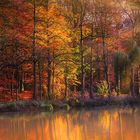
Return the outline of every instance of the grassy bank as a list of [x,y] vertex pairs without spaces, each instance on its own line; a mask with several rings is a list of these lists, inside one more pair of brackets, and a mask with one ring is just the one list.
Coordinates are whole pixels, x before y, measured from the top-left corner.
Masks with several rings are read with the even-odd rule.
[[112,106],[131,106],[140,104],[140,97],[135,98],[133,97],[127,96],[121,97],[123,96],[119,96],[117,97],[105,98],[101,98],[87,99],[71,100],[65,101],[67,100],[59,101],[37,101],[33,100],[29,101],[19,101],[4,103],[0,103],[0,112],[14,112],[31,111],[53,111],[62,109],[67,111],[74,108],[91,108],[105,106],[105,107]]

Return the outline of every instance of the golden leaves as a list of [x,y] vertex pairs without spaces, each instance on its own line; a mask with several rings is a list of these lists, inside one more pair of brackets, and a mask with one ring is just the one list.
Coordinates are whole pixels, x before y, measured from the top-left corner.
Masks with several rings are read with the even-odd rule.
[[70,42],[69,34],[69,30],[67,26],[67,24],[64,17],[61,15],[60,10],[58,13],[58,6],[54,4],[50,5],[47,8],[42,6],[41,7],[37,7],[37,21],[36,26],[37,30],[36,34],[37,38],[37,43],[43,45],[45,47],[50,47],[58,46],[56,47],[63,45],[67,42]]

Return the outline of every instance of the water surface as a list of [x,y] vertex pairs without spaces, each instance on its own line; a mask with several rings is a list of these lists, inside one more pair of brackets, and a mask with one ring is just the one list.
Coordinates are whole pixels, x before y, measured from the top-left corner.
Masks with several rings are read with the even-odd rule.
[[13,114],[9,113],[5,114],[0,114],[0,140],[140,140],[140,108],[127,108],[123,109],[117,108],[103,109],[99,109],[85,110],[75,111],[71,111],[68,113],[61,111],[53,113],[28,113],[18,114],[20,113]]

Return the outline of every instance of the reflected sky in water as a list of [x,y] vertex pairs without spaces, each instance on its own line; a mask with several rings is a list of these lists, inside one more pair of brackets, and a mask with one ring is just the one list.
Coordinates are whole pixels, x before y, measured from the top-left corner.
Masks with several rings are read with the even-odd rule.
[[68,113],[61,111],[53,113],[32,113],[26,114],[0,114],[0,140],[140,140],[140,108],[127,108],[123,109],[113,108],[111,109],[99,109],[85,110],[75,111],[73,110]]

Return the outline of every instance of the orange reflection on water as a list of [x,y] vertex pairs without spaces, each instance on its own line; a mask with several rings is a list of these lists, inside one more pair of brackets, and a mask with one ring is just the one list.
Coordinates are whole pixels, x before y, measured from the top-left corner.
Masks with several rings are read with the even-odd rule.
[[49,113],[27,114],[16,114],[12,115],[10,114],[6,114],[0,115],[0,140],[139,140],[140,138],[140,109],[135,110],[130,108],[124,110],[122,109],[110,109],[106,110],[104,109],[74,111],[68,112],[70,113],[62,112],[57,112],[49,114]]

